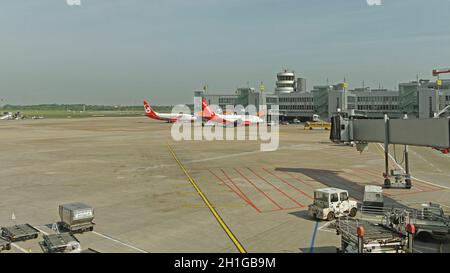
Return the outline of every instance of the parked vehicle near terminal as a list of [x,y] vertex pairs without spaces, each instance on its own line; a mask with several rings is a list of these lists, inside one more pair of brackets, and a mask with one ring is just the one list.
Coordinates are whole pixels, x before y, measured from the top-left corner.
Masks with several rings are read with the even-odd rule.
[[357,213],[357,202],[349,199],[349,195],[347,190],[345,190],[334,188],[324,188],[320,189],[316,189],[314,192],[314,200],[313,204],[309,205],[308,210],[308,214],[312,217],[317,219],[326,220],[330,221],[340,217],[345,216],[355,217]]
[[305,123],[304,128],[306,130],[321,129],[326,130],[330,130],[331,128],[331,123],[322,121],[313,122],[315,121],[313,121],[309,121]]

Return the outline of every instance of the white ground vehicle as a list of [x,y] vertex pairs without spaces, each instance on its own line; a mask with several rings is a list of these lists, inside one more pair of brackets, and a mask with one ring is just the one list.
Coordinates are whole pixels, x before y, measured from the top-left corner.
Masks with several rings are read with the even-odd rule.
[[324,188],[320,189],[316,189],[314,192],[314,203],[308,206],[308,214],[312,217],[319,219],[331,221],[332,220],[339,217],[346,216],[355,217],[357,212],[357,202],[349,199],[348,191],[340,189],[334,188]]
[[384,207],[382,186],[366,185],[365,187],[363,201],[363,206],[374,207]]

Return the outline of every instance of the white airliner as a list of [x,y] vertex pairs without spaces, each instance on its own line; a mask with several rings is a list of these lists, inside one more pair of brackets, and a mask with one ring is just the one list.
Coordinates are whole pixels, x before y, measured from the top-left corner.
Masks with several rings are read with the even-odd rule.
[[12,113],[8,113],[5,115],[0,117],[0,120],[12,120],[13,118],[13,117]]
[[208,118],[208,120],[226,125],[235,125],[233,126],[241,125],[248,126],[252,124],[258,124],[263,123],[266,121],[260,117],[265,115],[260,113],[258,116],[254,115],[249,115],[227,114],[219,114],[212,111],[209,107],[205,99],[202,99],[202,106],[203,116]]
[[165,121],[171,123],[179,121],[184,122],[192,122],[196,121],[197,117],[193,116],[194,115],[179,113],[180,114],[170,113],[158,113],[153,110],[145,100],[144,101],[145,115],[150,118],[153,119]]

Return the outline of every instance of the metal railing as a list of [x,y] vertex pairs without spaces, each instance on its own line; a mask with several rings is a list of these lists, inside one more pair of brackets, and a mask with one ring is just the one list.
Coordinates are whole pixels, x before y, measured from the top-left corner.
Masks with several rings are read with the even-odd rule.
[[360,219],[377,223],[390,227],[398,231],[399,233],[406,234],[406,224],[412,224],[423,227],[425,226],[441,228],[450,228],[450,219],[425,209],[402,208],[396,207],[383,207],[363,206],[359,206],[360,215]]

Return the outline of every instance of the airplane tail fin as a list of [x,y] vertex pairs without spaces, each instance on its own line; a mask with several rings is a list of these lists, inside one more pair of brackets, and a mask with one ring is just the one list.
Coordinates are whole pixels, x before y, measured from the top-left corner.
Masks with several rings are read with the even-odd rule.
[[208,118],[212,118],[215,114],[216,113],[212,112],[207,103],[205,99],[202,99],[202,106],[203,116]]
[[153,117],[152,118],[158,117],[157,113],[150,107],[146,100],[144,100],[145,115],[149,117]]

